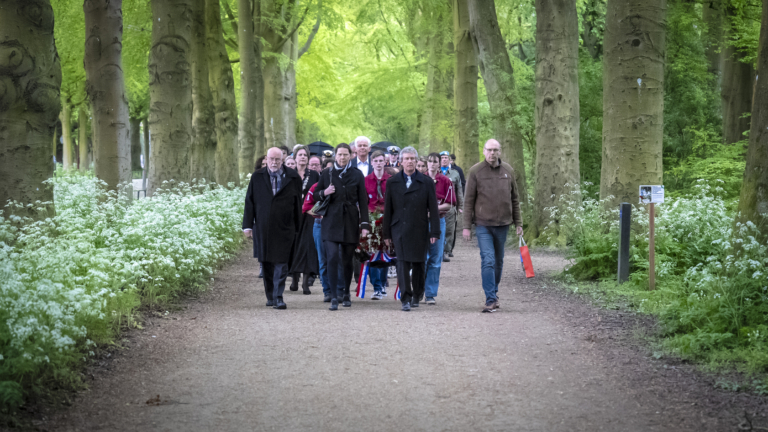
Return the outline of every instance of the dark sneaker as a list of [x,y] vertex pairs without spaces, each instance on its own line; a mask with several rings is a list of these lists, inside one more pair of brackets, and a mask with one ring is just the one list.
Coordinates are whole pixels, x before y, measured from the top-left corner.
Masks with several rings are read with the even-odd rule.
[[280,298],[279,297],[276,301],[275,306],[272,307],[275,309],[280,309],[282,310],[287,309],[287,306],[285,302]]
[[338,300],[334,299],[331,300],[331,305],[329,308],[329,310],[334,311],[338,310]]
[[494,309],[495,303],[496,302],[492,300],[487,302],[486,302],[484,307],[482,311],[484,313],[488,313],[495,312],[495,307]]
[[345,300],[342,302],[342,306],[345,307],[351,307],[352,304],[350,300]]
[[429,305],[436,305],[435,299],[433,298],[427,298],[426,300],[426,304]]
[[371,300],[382,300],[383,297],[381,293],[379,292],[376,293],[375,292],[371,298]]
[[450,262],[450,260],[447,255],[444,255],[443,258],[443,262]]
[[266,303],[266,307],[271,307],[275,305],[275,302],[272,300],[268,300]]
[[402,303],[402,311],[406,311],[406,312],[411,310],[411,306],[410,302],[406,302]]
[[411,302],[411,307],[415,308],[418,307],[419,307],[419,301],[417,300],[415,300]]
[[325,297],[324,298],[323,302],[331,302],[331,296],[327,294],[323,296]]
[[452,253],[448,253],[448,256],[452,258],[453,257],[454,257],[453,253],[451,252]]
[[499,309],[500,307],[499,301],[497,298],[494,302],[494,309]]

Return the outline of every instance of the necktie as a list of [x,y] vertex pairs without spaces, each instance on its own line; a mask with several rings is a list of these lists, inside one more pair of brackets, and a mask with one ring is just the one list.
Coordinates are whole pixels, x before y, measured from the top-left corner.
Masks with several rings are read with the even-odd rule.
[[412,183],[411,176],[406,175],[408,176],[407,177],[406,188],[409,188]]

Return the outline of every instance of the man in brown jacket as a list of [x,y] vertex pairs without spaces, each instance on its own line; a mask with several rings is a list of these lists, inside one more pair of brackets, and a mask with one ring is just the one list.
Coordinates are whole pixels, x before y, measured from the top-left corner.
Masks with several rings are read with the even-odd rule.
[[483,151],[485,160],[473,166],[469,171],[464,202],[463,238],[468,242],[471,238],[471,224],[475,224],[481,258],[481,270],[482,284],[486,299],[482,312],[492,312],[499,308],[497,293],[503,267],[504,251],[509,225],[515,224],[518,237],[523,234],[518,192],[513,169],[510,165],[500,160],[501,145],[496,139],[490,139],[485,143]]

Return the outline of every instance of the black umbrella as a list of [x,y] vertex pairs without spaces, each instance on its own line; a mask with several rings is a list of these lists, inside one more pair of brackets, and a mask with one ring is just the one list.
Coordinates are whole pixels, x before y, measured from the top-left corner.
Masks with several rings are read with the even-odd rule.
[[375,143],[371,145],[371,151],[380,150],[381,150],[386,153],[387,153],[387,149],[389,146],[393,146],[397,145],[393,143],[388,141],[381,141]]
[[334,147],[324,142],[320,141],[316,141],[308,145],[309,150],[311,155],[322,155],[325,150],[329,150],[333,151]]

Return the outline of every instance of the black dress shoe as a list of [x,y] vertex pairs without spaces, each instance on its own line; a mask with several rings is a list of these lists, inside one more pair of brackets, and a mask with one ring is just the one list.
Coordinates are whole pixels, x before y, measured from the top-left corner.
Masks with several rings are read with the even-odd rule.
[[313,286],[316,278],[315,276],[310,276],[308,279],[308,284],[309,286]]
[[331,296],[329,295],[324,295],[324,299],[323,302],[331,302]]
[[447,255],[444,255],[443,258],[443,262],[450,262],[450,260]]
[[303,289],[303,294],[306,295],[310,295],[311,293],[310,289],[308,287]]
[[454,258],[454,254],[452,252],[447,255],[452,258],[453,256]]
[[416,308],[414,307],[419,307],[419,301],[417,300],[415,300],[411,302],[411,307]]
[[345,307],[351,307],[352,304],[350,300],[344,300],[342,304],[344,308]]
[[273,300],[268,300],[266,304],[266,307],[271,307],[275,305],[273,304],[275,304]]
[[292,291],[298,291],[299,287],[298,286],[298,278],[293,278],[293,280],[289,288],[291,292]]
[[334,311],[338,310],[338,300],[336,299],[332,299],[331,301],[331,305],[329,308],[329,310]]
[[278,298],[276,302],[275,306],[272,307],[275,309],[287,309],[287,306],[283,300]]

